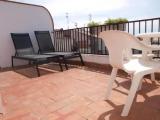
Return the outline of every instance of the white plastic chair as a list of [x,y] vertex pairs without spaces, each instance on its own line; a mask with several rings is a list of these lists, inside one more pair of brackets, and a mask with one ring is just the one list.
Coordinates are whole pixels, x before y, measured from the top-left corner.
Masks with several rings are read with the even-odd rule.
[[[153,38],[153,34],[152,36],[153,33],[144,33],[140,34],[137,34],[136,37],[140,39],[141,43],[148,45],[151,45],[151,38]],[[152,60],[151,59],[154,57],[156,56],[152,53],[152,50],[148,51],[148,55],[147,53],[148,59]],[[140,58],[143,56],[140,54],[133,54],[132,57],[135,58]],[[154,35],[155,35],[155,34],[154,33]],[[157,35],[157,34],[156,33],[156,35]],[[149,38],[149,36],[150,36],[150,37]]]
[[[160,32],[152,32],[148,33],[144,33],[138,34],[135,36],[142,40],[143,43],[148,45],[152,45],[151,42],[151,38],[154,42],[155,39],[158,43],[157,39],[158,40],[160,37]],[[158,56],[154,54],[153,54],[151,50],[150,53],[151,58],[156,57]]]
[[[127,116],[129,112],[131,106],[135,95],[139,87],[141,87],[142,81],[143,76],[147,74],[151,74],[159,70],[160,66],[160,64],[145,58],[146,53],[151,50],[150,46],[147,46],[143,44],[135,37],[134,36],[122,31],[116,31],[110,30],[112,31],[105,31],[101,32],[99,36],[103,39],[104,42],[108,49],[109,53],[109,59],[110,63],[112,66],[113,67],[110,80],[108,86],[107,95],[107,99],[108,99],[111,93],[112,88],[114,80],[116,79],[116,77],[118,69],[122,69],[126,72],[132,76],[132,82],[131,86],[125,105],[121,114],[121,116]],[[142,50],[142,56],[144,56],[140,59],[136,58],[133,59],[132,55],[132,51],[133,47],[135,49]]]

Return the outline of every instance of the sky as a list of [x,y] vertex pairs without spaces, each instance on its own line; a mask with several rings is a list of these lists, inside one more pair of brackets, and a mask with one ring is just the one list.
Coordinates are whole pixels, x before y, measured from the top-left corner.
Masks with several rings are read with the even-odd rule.
[[[52,16],[54,21],[55,29],[59,29],[62,28],[67,29],[69,25],[69,28],[75,28],[77,23],[77,27],[82,27],[87,26],[87,23],[91,20],[97,22],[102,23],[109,18],[117,18],[121,17],[122,18],[126,18],[129,20],[145,19],[148,18],[160,17],[160,12],[159,14],[160,8],[160,0],[11,0],[20,2],[29,3],[45,6],[50,12]],[[66,17],[68,13],[68,21]]]

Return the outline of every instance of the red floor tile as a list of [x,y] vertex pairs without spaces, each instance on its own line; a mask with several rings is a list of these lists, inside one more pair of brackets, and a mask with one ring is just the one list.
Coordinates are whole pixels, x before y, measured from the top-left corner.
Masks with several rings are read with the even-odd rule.
[[[94,70],[83,67],[81,68],[72,68],[69,70],[63,72],[55,71],[49,71],[48,74],[45,70],[41,70],[42,76],[40,77],[35,77],[31,69],[23,69],[21,73],[13,71],[0,72],[0,90],[3,98],[3,102],[6,110],[6,114],[0,115],[0,119],[7,120],[160,120],[160,84],[158,81],[152,82],[148,79],[144,79],[142,90],[138,92],[128,117],[121,117],[120,115],[127,96],[130,85],[131,84],[129,76],[120,73],[116,79],[117,82],[114,85],[114,90],[113,88],[111,99],[106,101],[105,98],[107,83],[109,79],[110,75],[109,76],[110,71],[103,71],[94,69]],[[21,74],[25,72],[27,74]]]

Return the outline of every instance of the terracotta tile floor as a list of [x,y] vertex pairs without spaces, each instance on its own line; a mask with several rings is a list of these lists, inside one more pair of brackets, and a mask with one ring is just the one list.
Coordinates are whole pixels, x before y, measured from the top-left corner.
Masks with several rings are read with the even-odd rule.
[[114,89],[112,93],[111,100],[105,100],[105,97],[107,82],[109,78],[110,69],[102,70],[91,69],[83,67],[79,68],[71,68],[69,70],[62,72],[55,70],[48,71],[45,69],[41,69],[41,74],[44,74],[40,77],[36,77],[36,72],[31,68],[12,71],[0,72],[0,90],[2,94],[3,98],[3,102],[5,106],[6,111],[5,115],[0,115],[0,120],[64,120],[160,120],[160,84],[158,81],[152,82],[148,79],[144,78],[142,90],[138,93],[134,102],[132,108],[128,117],[120,117],[121,112],[126,99],[130,83],[129,77],[127,75],[120,73],[116,80],[117,81],[114,86]]

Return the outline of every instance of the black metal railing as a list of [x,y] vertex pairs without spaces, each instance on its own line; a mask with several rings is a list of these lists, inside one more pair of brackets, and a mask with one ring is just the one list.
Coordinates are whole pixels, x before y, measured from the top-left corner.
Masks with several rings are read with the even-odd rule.
[[[98,36],[99,33],[106,30],[120,30],[125,31],[129,33],[134,35],[142,33],[153,32],[160,32],[160,18],[153,18],[151,19],[147,19],[131,21],[123,23],[106,25],[101,25],[93,27],[85,27],[72,29],[64,30],[55,30],[53,34],[54,34],[54,44],[56,51],[71,51],[73,46],[76,43],[80,49],[80,52],[84,54],[97,54],[104,55],[108,54],[108,52],[107,48],[104,44],[102,40]],[[157,39],[159,40],[153,43],[157,43],[160,44],[160,39]],[[135,50],[134,52],[136,52]],[[152,40],[151,41],[153,42]]]

